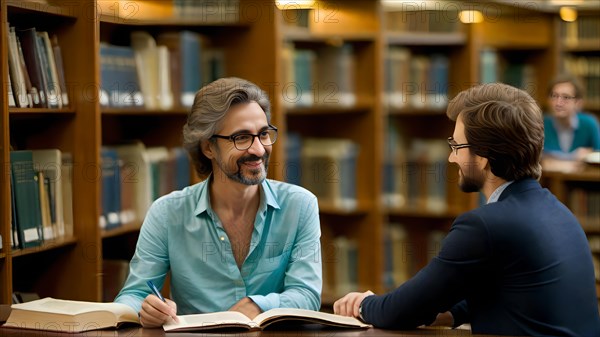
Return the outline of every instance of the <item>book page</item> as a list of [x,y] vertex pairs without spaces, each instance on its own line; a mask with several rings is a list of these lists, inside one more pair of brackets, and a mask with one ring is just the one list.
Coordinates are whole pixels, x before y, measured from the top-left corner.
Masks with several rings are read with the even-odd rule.
[[124,304],[118,303],[87,302],[81,301],[62,300],[48,297],[39,300],[18,304],[13,304],[12,308],[31,311],[62,314],[72,316],[88,312],[105,311],[114,313],[117,318],[123,317],[132,318],[137,322],[137,314],[134,309]]
[[293,308],[275,308],[262,313],[255,317],[254,321],[263,328],[269,324],[284,320],[301,320],[314,323],[318,323],[327,325],[344,327],[367,328],[371,326],[355,318],[310,310]]
[[225,311],[223,312],[201,314],[178,315],[179,323],[171,322],[163,325],[163,329],[166,331],[177,330],[198,330],[222,326],[226,327],[245,326],[250,329],[258,326],[246,316],[239,312],[231,311]]

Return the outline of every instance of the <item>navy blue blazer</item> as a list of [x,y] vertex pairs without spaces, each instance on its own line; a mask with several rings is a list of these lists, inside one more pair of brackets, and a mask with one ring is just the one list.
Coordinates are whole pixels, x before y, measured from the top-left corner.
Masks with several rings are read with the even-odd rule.
[[431,324],[439,312],[452,311],[456,325],[469,322],[473,333],[505,335],[537,335],[600,336],[600,322],[591,252],[585,234],[574,215],[550,192],[532,178],[511,183],[502,193],[498,201],[463,214],[456,219],[442,245],[439,255],[411,279],[387,294],[370,296],[363,300],[362,309],[363,319],[377,327],[392,329],[411,329],[423,324]]

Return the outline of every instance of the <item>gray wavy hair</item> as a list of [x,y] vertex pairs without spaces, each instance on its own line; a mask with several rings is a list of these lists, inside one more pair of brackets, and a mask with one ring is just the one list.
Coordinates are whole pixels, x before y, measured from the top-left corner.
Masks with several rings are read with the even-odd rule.
[[190,155],[196,171],[201,177],[205,177],[212,172],[212,165],[210,160],[201,151],[200,143],[205,140],[209,140],[217,131],[221,126],[222,121],[231,107],[237,104],[256,102],[262,109],[265,113],[269,124],[271,120],[270,102],[267,93],[251,82],[240,78],[232,77],[219,79],[203,87],[196,93],[193,105],[187,119],[187,123],[183,126],[183,146]]

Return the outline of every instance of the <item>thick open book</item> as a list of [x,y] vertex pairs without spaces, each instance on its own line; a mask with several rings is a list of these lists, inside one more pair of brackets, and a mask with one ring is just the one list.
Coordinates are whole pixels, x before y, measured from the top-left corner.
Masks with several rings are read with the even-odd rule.
[[264,312],[257,316],[252,320],[240,312],[230,311],[203,314],[179,315],[179,323],[172,322],[163,325],[163,329],[170,332],[185,331],[195,331],[221,329],[236,329],[261,330],[272,324],[285,321],[290,322],[301,322],[323,324],[321,325],[345,328],[368,328],[372,325],[366,324],[355,318],[309,310],[290,308],[276,308]]
[[138,316],[134,309],[126,305],[118,303],[106,303],[63,300],[48,297],[39,300],[18,304],[11,305],[11,313],[3,327],[56,331],[72,333],[108,328],[116,328],[125,323],[134,323],[139,324]]

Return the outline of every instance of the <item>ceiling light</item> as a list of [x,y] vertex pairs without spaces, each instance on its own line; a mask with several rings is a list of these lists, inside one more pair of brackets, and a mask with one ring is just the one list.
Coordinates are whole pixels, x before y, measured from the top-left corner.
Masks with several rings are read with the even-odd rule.
[[316,0],[276,0],[275,4],[276,4],[277,8],[281,10],[287,10],[308,9],[313,8],[315,1]]
[[483,15],[480,11],[476,10],[464,10],[459,12],[459,18],[462,23],[479,23],[484,21]]
[[567,6],[564,6],[560,8],[559,13],[562,20],[568,22],[573,22],[577,20],[577,12],[576,8]]

